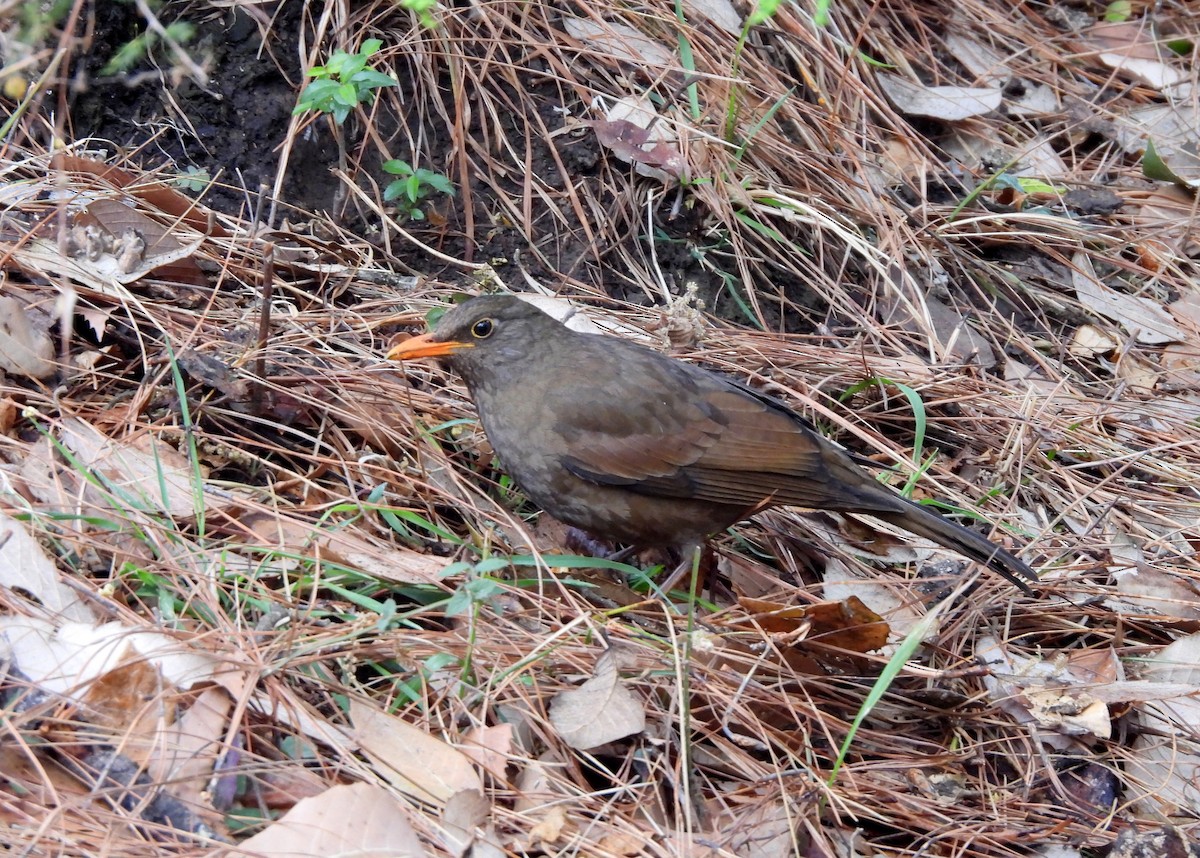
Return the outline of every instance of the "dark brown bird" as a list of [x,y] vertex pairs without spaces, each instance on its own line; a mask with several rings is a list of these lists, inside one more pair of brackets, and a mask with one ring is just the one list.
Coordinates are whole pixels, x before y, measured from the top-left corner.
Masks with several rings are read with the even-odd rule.
[[783,404],[719,374],[619,338],[573,331],[537,308],[511,295],[475,297],[444,314],[432,333],[407,340],[389,351],[388,359],[440,358],[464,379],[490,441],[511,476],[535,503],[557,518],[601,538],[636,546],[691,546],[755,512],[778,505],[869,514],[985,564],[1026,592],[1036,575],[1026,563],[984,537],[906,499],[878,482],[851,457]]

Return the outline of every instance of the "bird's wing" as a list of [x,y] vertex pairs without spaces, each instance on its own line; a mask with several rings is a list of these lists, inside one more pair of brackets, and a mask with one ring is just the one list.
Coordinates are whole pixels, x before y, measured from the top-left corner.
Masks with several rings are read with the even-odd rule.
[[[645,495],[688,498],[749,508],[761,503],[834,508],[893,509],[891,495],[850,461],[848,455],[816,433],[781,403],[706,371],[674,363],[645,378],[632,394],[626,385],[620,395],[609,399],[601,384],[593,401],[611,403],[603,412],[575,396],[571,413],[561,413],[560,427],[568,427],[562,464],[578,477],[602,485],[618,485]],[[624,396],[623,407],[610,407]]]

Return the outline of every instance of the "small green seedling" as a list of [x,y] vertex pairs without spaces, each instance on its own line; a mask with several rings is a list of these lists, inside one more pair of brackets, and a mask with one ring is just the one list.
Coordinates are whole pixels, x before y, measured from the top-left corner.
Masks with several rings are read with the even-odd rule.
[[[122,74],[129,71],[147,58],[151,51],[162,39],[158,32],[148,29],[121,45],[100,71],[100,75],[105,76]],[[195,35],[196,26],[187,21],[179,20],[162,27],[162,34],[168,41],[176,46],[186,45]]]
[[183,173],[179,174],[173,181],[174,185],[182,190],[197,193],[203,191],[212,180],[207,170],[189,164]]
[[379,50],[382,44],[381,39],[364,40],[359,52],[352,54],[337,49],[325,65],[310,68],[306,74],[315,79],[305,87],[293,112],[295,116],[310,111],[331,114],[338,125],[343,124],[350,111],[361,104],[371,104],[376,89],[399,85],[395,78],[367,66],[369,58]]
[[437,23],[432,14],[437,7],[437,0],[399,0],[399,5],[403,8],[407,9],[417,16],[421,25],[427,29],[436,29]]
[[400,205],[412,220],[424,220],[424,214],[419,205],[434,193],[455,194],[454,185],[446,176],[423,168],[414,168],[403,160],[393,159],[383,163],[384,172],[401,177],[393,181],[385,188],[384,195],[385,201],[399,200]]

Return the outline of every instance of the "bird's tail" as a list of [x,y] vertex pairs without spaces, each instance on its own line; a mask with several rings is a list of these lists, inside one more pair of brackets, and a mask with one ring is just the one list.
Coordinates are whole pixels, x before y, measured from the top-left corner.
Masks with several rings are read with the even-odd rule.
[[1027,593],[1033,593],[1027,581],[1038,581],[1036,572],[1027,564],[1010,552],[990,541],[976,532],[962,526],[918,504],[904,500],[905,508],[894,511],[872,511],[871,515],[902,528],[916,535],[925,537],[966,557],[984,564]]

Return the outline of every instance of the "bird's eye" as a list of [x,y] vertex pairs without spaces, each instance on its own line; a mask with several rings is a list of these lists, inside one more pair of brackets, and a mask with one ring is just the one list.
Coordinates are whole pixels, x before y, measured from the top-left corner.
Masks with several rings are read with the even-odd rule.
[[494,322],[490,319],[483,319],[474,323],[471,328],[471,332],[473,336],[479,339],[484,339],[491,335],[494,329]]

